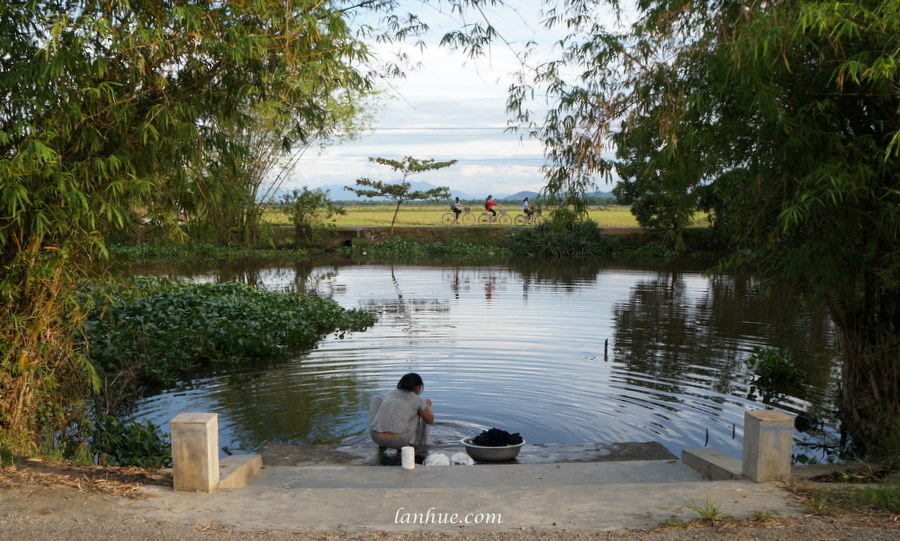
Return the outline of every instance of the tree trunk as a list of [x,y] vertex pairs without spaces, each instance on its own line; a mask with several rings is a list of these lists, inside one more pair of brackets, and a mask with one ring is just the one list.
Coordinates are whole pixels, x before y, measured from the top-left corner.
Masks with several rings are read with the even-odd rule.
[[402,204],[402,200],[398,200],[392,220],[391,225],[390,234],[393,235],[393,231],[395,222],[399,211],[400,205]]
[[842,351],[842,377],[841,416],[852,442],[855,451],[882,459],[900,461],[900,291],[880,291],[873,294],[869,289],[864,299],[839,306],[833,316],[839,332]]

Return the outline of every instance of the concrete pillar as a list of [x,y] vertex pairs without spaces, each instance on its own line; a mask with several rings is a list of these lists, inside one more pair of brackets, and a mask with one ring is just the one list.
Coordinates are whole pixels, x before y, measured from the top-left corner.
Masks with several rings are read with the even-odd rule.
[[771,410],[745,411],[744,426],[743,465],[742,472],[745,477],[756,482],[785,481],[790,479],[792,450],[793,418],[783,413]]
[[219,466],[217,413],[181,413],[170,421],[174,486],[175,490],[212,492],[218,487],[220,479]]

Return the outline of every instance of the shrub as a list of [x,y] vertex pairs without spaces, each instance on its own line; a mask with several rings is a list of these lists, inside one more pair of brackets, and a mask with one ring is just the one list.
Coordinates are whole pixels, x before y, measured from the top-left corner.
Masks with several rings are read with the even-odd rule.
[[96,456],[96,463],[111,466],[131,466],[151,468],[171,467],[171,444],[158,426],[149,421],[142,423],[135,421],[122,421],[113,417],[104,417],[96,426],[92,434],[92,450]]
[[294,250],[254,249],[233,245],[216,245],[204,243],[194,243],[192,244],[115,244],[109,247],[109,251],[116,259],[134,262],[157,261],[175,262],[203,260],[232,260],[248,258],[296,258],[305,259],[309,257],[309,251],[301,249]]
[[643,262],[671,262],[679,258],[681,255],[678,251],[661,245],[647,244],[642,246],[625,251],[624,256],[628,258],[636,259]]
[[601,234],[596,221],[580,219],[573,213],[564,209],[554,211],[552,220],[533,227],[524,228],[510,237],[508,244],[510,251],[517,256],[556,259],[590,259],[611,257],[619,248],[618,242],[615,238]]
[[301,244],[306,244],[312,241],[314,236],[325,233],[331,234],[336,228],[336,216],[346,214],[346,210],[342,207],[333,203],[329,198],[329,192],[320,188],[312,190],[304,186],[301,190],[295,190],[282,196],[281,202],[290,217],[291,222],[295,228],[296,243]]
[[505,249],[492,246],[477,245],[465,243],[457,240],[431,243],[419,243],[396,238],[372,245],[367,253],[376,260],[408,262],[420,260],[432,260],[459,259],[470,260],[506,258],[511,254]]
[[804,373],[792,360],[790,351],[769,347],[756,347],[752,355],[745,361],[746,366],[756,375],[758,384],[762,386],[773,385],[795,385],[803,382]]

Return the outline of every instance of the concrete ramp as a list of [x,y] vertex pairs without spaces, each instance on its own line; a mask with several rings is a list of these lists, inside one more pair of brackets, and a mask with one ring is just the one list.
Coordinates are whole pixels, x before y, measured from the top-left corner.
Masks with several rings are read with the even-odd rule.
[[740,518],[750,517],[756,511],[775,511],[785,516],[797,512],[788,493],[775,484],[759,484],[741,480],[708,481],[678,460],[544,464],[508,464],[461,466],[420,466],[406,472],[398,467],[366,466],[266,467],[241,490],[222,490],[213,494],[189,494],[158,487],[145,488],[148,498],[127,503],[140,513],[171,522],[199,524],[213,523],[237,530],[316,530],[440,532],[517,530],[522,528],[551,529],[591,529],[650,528],[668,519],[696,520],[697,514],[686,507],[693,502],[714,504],[723,513]]
[[703,481],[701,475],[677,461],[639,461],[612,463],[511,464],[482,464],[470,466],[418,466],[413,470],[383,467],[355,468],[336,466],[308,467],[283,467],[273,471],[269,481],[283,488],[361,488],[402,489],[450,488],[483,489],[503,487],[566,487],[582,485],[639,484],[665,482],[688,482]]

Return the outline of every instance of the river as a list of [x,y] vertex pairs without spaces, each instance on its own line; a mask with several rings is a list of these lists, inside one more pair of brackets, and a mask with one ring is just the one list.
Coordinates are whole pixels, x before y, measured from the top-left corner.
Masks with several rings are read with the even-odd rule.
[[[146,269],[141,273],[160,274],[197,282],[245,281],[267,289],[303,291],[331,297],[347,308],[361,308],[378,314],[378,324],[363,332],[327,337],[314,349],[289,359],[220,368],[138,402],[134,416],[164,426],[181,411],[218,412],[221,445],[250,452],[267,443],[373,445],[367,436],[368,400],[391,389],[405,372],[418,372],[425,380],[425,396],[433,400],[437,421],[431,433],[434,443],[456,443],[460,438],[493,427],[520,433],[528,443],[659,442],[679,457],[681,449],[708,446],[741,457],[744,411],[770,407],[792,414],[831,409],[836,375],[833,327],[824,308],[803,300],[785,287],[775,287],[767,296],[754,276],[706,275],[701,270],[592,265],[582,266],[454,266],[312,263],[193,266]],[[786,390],[759,388],[744,361],[761,345],[789,349],[806,373],[806,382]],[[797,435],[794,454],[828,460],[821,445],[834,439],[833,429]]]

